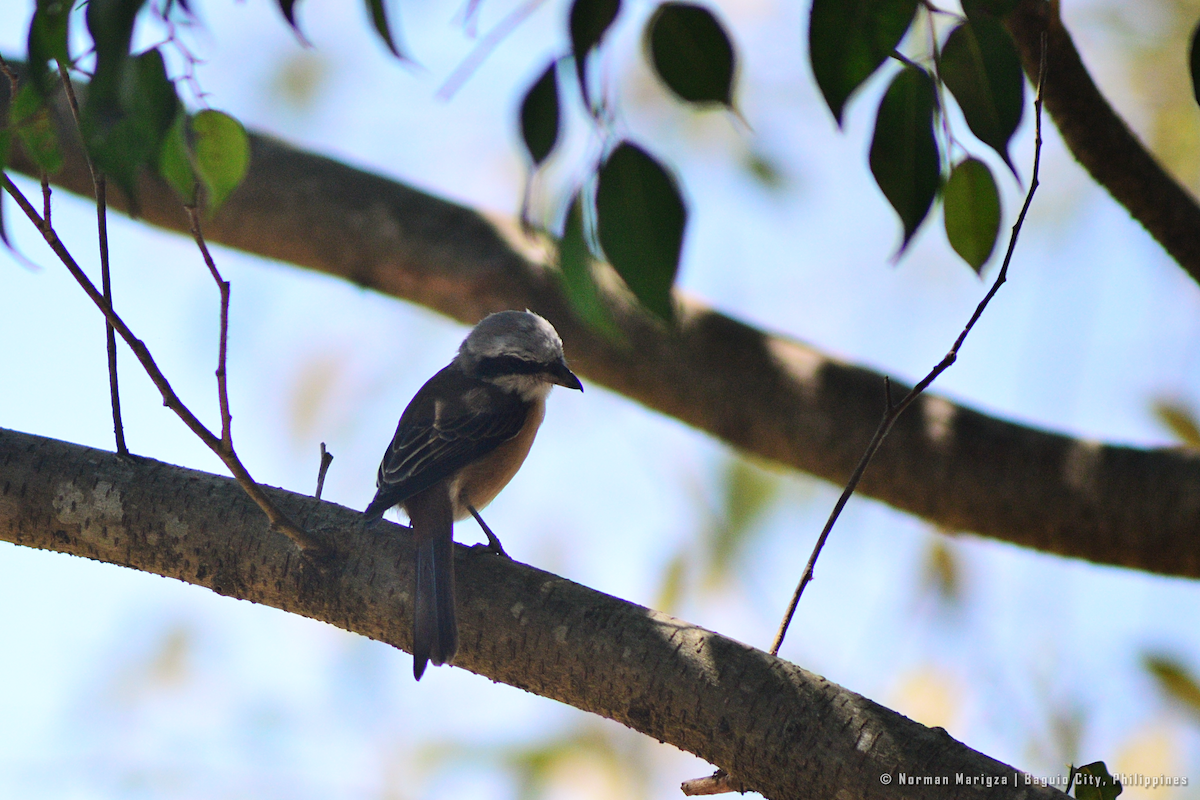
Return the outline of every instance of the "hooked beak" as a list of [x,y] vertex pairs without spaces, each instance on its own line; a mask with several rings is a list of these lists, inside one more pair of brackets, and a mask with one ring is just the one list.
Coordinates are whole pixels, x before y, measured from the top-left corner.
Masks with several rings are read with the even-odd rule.
[[563,387],[576,390],[583,391],[583,386],[579,379],[567,366],[565,362],[561,360],[549,368],[548,373],[552,382]]

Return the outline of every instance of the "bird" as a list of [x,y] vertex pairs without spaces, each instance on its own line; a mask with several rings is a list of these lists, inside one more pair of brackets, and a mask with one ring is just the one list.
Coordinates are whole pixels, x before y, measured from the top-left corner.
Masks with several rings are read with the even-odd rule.
[[509,483],[526,458],[545,413],[545,400],[554,385],[582,391],[582,383],[567,365],[560,336],[546,319],[530,311],[502,311],[485,316],[466,336],[453,360],[420,388],[405,409],[378,469],[376,494],[363,513],[365,525],[377,522],[388,509],[399,506],[407,513],[416,542],[413,636],[414,676],[419,681],[429,661],[438,666],[452,661],[457,651],[453,561],[453,523],[471,514],[482,527],[494,552],[507,555],[479,513]]

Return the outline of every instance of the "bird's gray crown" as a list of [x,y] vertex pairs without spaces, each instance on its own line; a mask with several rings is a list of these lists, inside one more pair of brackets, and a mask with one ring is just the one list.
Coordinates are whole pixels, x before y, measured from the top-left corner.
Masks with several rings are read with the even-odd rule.
[[500,357],[512,357],[537,364],[548,365],[561,361],[563,357],[562,341],[552,325],[539,315],[528,311],[502,311],[489,315],[477,324],[464,340],[459,349],[459,361],[465,366],[474,366],[484,359]]

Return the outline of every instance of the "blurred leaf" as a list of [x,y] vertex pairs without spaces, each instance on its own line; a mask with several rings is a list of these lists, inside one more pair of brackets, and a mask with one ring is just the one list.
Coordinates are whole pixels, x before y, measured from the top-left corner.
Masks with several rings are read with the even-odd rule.
[[962,601],[962,572],[957,555],[944,539],[936,537],[931,539],[930,544],[925,556],[925,564],[923,570],[923,583],[934,590],[938,598],[946,607],[957,607]]
[[222,112],[206,110],[198,113],[192,120],[192,129],[195,137],[194,146],[194,164],[196,173],[205,189],[205,202],[207,214],[211,215],[224,203],[245,177],[249,167],[250,154],[249,139],[244,128],[238,120]]
[[62,166],[63,160],[53,125],[43,99],[30,82],[20,88],[13,102],[10,110],[12,126],[32,159],[39,168],[47,173],[57,172]]
[[620,11],[620,0],[574,0],[569,13],[569,30],[576,69],[585,107],[592,108],[586,77],[586,65],[588,56],[592,50],[598,47],[607,31]]
[[1077,768],[1072,767],[1072,771],[1075,776],[1075,797],[1079,800],[1112,800],[1122,793],[1123,787],[1120,782],[1114,779],[1109,773],[1104,762],[1099,761]]
[[851,94],[891,55],[912,23],[918,4],[917,0],[814,0],[810,15],[809,36],[810,59],[815,79],[839,126],[842,124],[844,105]]
[[1194,29],[1191,37],[1189,51],[1189,64],[1194,96],[1200,105],[1200,48],[1197,47],[1197,43],[1200,38],[1200,22]]
[[768,189],[775,190],[783,189],[787,181],[782,171],[775,160],[761,152],[750,152],[745,157],[742,164],[749,174],[759,183]]
[[570,206],[562,238],[559,242],[559,261],[563,282],[563,288],[574,313],[593,330],[599,332],[611,341],[623,341],[623,336],[613,321],[607,307],[603,302],[591,268],[592,257],[585,238],[581,196],[577,195]]
[[1178,402],[1169,400],[1156,400],[1153,405],[1154,414],[1181,442],[1186,447],[1200,450],[1200,425],[1192,409]]
[[277,0],[280,10],[285,19],[299,36],[301,33],[295,18],[295,12],[294,7],[297,0]]
[[942,50],[940,62],[941,77],[956,99],[972,132],[978,139],[994,149],[1017,175],[1008,153],[1008,145],[1022,118],[1024,107],[1024,79],[1020,61],[1011,37],[999,22],[987,16],[977,15],[972,21],[961,24],[951,32]]
[[[4,175],[7,167],[11,143],[11,130],[5,125],[0,127],[0,175]],[[4,197],[5,193],[0,190],[0,240],[10,251],[14,249],[8,236],[3,214]]]
[[1001,211],[999,194],[990,169],[982,162],[969,157],[954,167],[944,188],[943,200],[945,230],[951,246],[978,275],[993,252],[999,231]]
[[904,226],[904,238],[899,252],[904,250],[931,207],[940,183],[940,161],[934,133],[934,114],[936,96],[933,82],[925,71],[915,66],[906,66],[892,81],[880,105],[869,157],[871,171],[885,196],[899,215]]
[[398,58],[403,60],[407,57],[400,51],[395,42],[392,35],[387,15],[387,10],[384,4],[384,0],[365,0],[374,28],[389,50]]
[[650,311],[667,321],[674,319],[671,291],[679,265],[687,212],[674,177],[644,150],[626,141],[621,143],[600,168],[596,199],[598,238],[606,257],[641,303]]
[[38,0],[28,33],[28,68],[31,81],[42,96],[48,96],[52,85],[51,73],[47,69],[48,62],[57,61],[69,66],[68,34],[69,18],[72,5],[71,0]]
[[706,570],[706,582],[711,583],[723,577],[735,566],[739,556],[766,515],[781,495],[781,482],[777,475],[742,458],[732,456],[726,460],[720,480],[721,506],[718,512],[718,521],[711,533],[709,565]]
[[188,115],[180,109],[174,122],[164,138],[157,166],[158,173],[173,189],[184,204],[190,205],[196,202],[197,180],[191,162],[190,150],[187,141],[187,128],[189,121]]
[[553,149],[559,137],[559,122],[560,115],[557,79],[557,60],[552,60],[543,73],[529,90],[523,100],[520,111],[520,117],[523,140],[533,162],[535,168],[545,160]]
[[1200,717],[1200,684],[1190,670],[1178,660],[1163,655],[1145,654],[1142,659],[1144,668],[1154,677],[1160,689],[1170,698],[1192,714]]
[[677,553],[668,563],[665,569],[661,586],[654,604],[654,608],[671,614],[678,610],[686,588],[688,567],[686,550]]
[[95,54],[95,68],[88,88],[87,105],[92,111],[92,116],[102,127],[108,123],[106,117],[117,114],[119,92],[125,69],[125,62],[129,59],[134,22],[146,0],[90,0],[87,5],[86,20],[87,28],[93,39]]
[[682,2],[668,2],[658,6],[647,27],[647,44],[653,66],[661,79],[681,99],[694,103],[719,103],[731,108],[735,62],[734,50],[728,35],[713,13],[700,6]]
[[152,49],[123,62],[115,107],[99,110],[89,103],[84,112],[84,139],[96,167],[119,184],[136,208],[137,175],[144,166],[158,167],[163,143],[181,107],[173,83],[168,77],[160,50]]
[[974,20],[982,13],[990,15],[996,18],[1002,18],[1011,12],[1017,5],[1020,0],[963,0],[962,4],[964,12],[968,18]]

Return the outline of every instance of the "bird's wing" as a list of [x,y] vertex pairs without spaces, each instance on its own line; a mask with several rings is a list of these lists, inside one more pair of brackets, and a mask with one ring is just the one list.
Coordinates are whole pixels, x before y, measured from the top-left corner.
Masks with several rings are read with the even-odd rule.
[[378,518],[384,511],[455,473],[516,435],[523,426],[528,409],[519,397],[499,390],[492,385],[460,378],[446,368],[436,375],[417,393],[402,416],[393,439],[380,465],[377,480],[378,492],[364,513],[370,518]]

